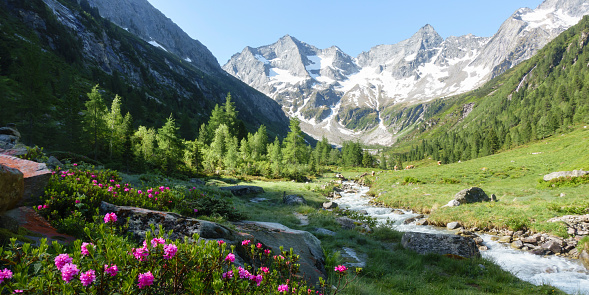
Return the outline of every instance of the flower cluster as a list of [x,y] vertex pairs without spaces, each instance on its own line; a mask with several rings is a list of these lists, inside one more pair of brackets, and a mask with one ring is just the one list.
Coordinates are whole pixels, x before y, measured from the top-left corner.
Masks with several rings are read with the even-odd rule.
[[109,213],[107,213],[104,218],[104,223],[116,223],[117,221],[117,217],[115,213],[113,212]]
[[96,279],[96,275],[94,270],[91,269],[86,272],[81,274],[80,277],[80,279],[82,283],[82,285],[86,287],[87,286],[91,285]]
[[86,256],[90,254],[90,253],[87,247],[89,246],[93,247],[95,246],[91,243],[83,242],[81,246],[81,252],[82,256]]
[[347,269],[347,267],[343,265],[339,265],[334,268],[334,269],[336,272],[345,273]]
[[149,271],[145,273],[140,273],[138,276],[138,285],[139,289],[144,289],[142,288],[150,286],[153,284],[154,278],[153,273],[152,275],[151,271]]
[[0,271],[0,283],[1,285],[4,281],[5,280],[11,279],[13,275],[12,271],[6,268],[4,268],[4,269]]
[[79,269],[78,269],[77,265],[76,265],[72,263],[66,263],[61,269],[61,273],[63,281],[66,281],[64,282],[69,283],[73,278],[75,276],[79,273]]
[[117,265],[112,264],[111,266],[105,265],[104,266],[104,272],[112,277],[117,275],[118,271],[119,271]]

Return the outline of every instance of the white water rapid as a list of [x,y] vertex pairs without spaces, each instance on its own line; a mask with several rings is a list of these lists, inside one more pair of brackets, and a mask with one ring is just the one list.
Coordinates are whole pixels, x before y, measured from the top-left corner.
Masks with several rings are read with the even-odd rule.
[[[545,257],[532,254],[519,250],[515,250],[507,246],[491,240],[491,235],[483,234],[481,236],[489,250],[480,252],[483,258],[493,261],[505,270],[510,272],[519,278],[536,285],[547,284],[558,288],[569,294],[589,294],[589,273],[579,261],[556,256]],[[336,200],[339,206],[346,209],[357,211],[365,210],[371,216],[383,223],[389,222],[393,223],[396,230],[404,232],[406,231],[454,234],[450,230],[431,226],[420,226],[413,224],[403,224],[404,220],[419,215],[410,211],[402,210],[405,214],[401,215],[392,213],[393,209],[373,206],[369,202],[371,198],[366,195],[370,188],[349,182],[359,193],[344,192],[340,193],[342,197]]]

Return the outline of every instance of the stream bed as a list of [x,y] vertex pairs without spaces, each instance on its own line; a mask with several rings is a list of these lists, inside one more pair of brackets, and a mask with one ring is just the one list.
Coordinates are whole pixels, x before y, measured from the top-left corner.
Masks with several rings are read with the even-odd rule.
[[[580,261],[556,256],[544,257],[521,251],[491,240],[492,235],[476,233],[484,240],[484,245],[490,249],[481,253],[482,257],[494,262],[502,268],[523,280],[536,285],[547,284],[558,288],[569,294],[589,294],[589,273]],[[341,192],[341,198],[335,200],[340,207],[350,210],[359,211],[364,210],[378,221],[382,223],[391,222],[396,230],[403,232],[407,231],[433,233],[455,234],[454,232],[444,228],[429,226],[420,226],[413,224],[403,224],[404,220],[419,215],[410,211],[402,210],[405,214],[394,214],[393,209],[380,207],[370,204],[370,199],[367,195],[369,188],[348,181],[358,192],[354,193]]]

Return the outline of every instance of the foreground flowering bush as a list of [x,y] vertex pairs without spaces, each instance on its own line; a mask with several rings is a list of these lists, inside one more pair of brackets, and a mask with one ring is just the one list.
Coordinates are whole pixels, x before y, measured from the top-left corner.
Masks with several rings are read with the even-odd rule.
[[[116,227],[114,212],[104,216],[100,216],[99,223],[90,223],[84,230],[87,236],[87,241],[77,240],[67,248],[56,242],[49,246],[43,239],[39,247],[33,247],[28,244],[18,245],[14,239],[7,249],[0,249],[0,259],[8,268],[0,269],[0,294],[10,293],[43,294],[287,294],[326,294],[323,290],[317,291],[298,276],[297,256],[285,251],[276,255],[259,243],[255,244],[247,240],[236,246],[229,246],[223,241],[201,241],[197,235],[180,241],[169,241],[162,236],[152,237],[149,232],[139,247],[117,233],[123,229]],[[251,263],[238,265],[236,261],[235,247],[242,247],[242,253],[249,253],[247,259]],[[344,276],[345,269],[340,268],[340,278]],[[323,283],[321,289],[326,289],[327,284]]]

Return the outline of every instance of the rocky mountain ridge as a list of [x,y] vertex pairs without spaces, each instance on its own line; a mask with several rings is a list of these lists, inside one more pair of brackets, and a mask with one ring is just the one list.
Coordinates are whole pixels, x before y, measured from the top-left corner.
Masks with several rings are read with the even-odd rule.
[[326,49],[319,49],[287,35],[271,45],[256,48],[246,47],[241,53],[235,54],[223,68],[227,72],[276,100],[290,117],[297,117],[302,121],[301,128],[316,138],[327,137],[331,142],[340,143],[344,140],[359,140],[368,144],[390,145],[408,128],[423,120],[422,112],[415,105],[438,98],[459,94],[475,89],[510,68],[531,57],[548,42],[579,21],[583,15],[589,14],[589,4],[581,0],[547,0],[535,9],[521,8],[505,21],[493,37],[465,36],[442,38],[431,25],[424,26],[410,38],[393,45],[378,45],[354,58],[334,46]]

